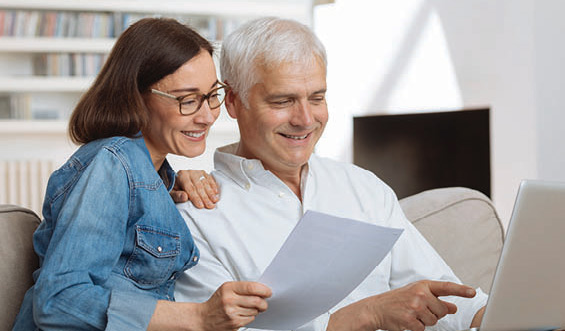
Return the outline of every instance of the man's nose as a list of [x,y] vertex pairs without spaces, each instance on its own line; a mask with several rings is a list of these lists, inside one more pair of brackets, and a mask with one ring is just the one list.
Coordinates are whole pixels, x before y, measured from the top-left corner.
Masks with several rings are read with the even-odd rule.
[[297,103],[295,108],[293,111],[293,115],[291,119],[291,124],[297,126],[311,126],[314,122],[314,118],[311,105],[307,101],[301,102],[303,101]]

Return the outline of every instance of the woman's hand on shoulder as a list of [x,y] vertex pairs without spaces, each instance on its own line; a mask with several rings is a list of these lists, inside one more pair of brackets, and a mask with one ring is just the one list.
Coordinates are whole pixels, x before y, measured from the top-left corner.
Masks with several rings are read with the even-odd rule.
[[219,200],[219,190],[214,177],[202,170],[182,170],[177,173],[174,189],[171,192],[171,196],[176,203],[181,203],[190,200],[195,207],[200,209],[202,208],[213,209]]

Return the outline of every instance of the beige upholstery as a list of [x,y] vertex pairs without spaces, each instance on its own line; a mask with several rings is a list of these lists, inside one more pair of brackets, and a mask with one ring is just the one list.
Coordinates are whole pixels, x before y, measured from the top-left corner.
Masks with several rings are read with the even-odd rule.
[[33,250],[32,235],[41,221],[35,213],[27,209],[11,205],[0,205],[0,278],[1,282],[0,289],[0,330],[10,330],[17,314],[24,295],[28,288],[33,284],[32,273],[38,266],[38,259]]
[[491,287],[492,280],[503,244],[504,232],[501,222],[490,200],[483,194],[477,191],[465,188],[444,188],[427,191],[402,199],[400,203],[406,215],[444,259],[463,283],[477,287],[488,293]]

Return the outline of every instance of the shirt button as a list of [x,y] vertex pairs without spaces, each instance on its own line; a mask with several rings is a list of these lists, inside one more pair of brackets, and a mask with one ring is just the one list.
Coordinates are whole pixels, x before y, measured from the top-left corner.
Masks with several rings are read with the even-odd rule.
[[157,249],[158,252],[162,252],[163,248],[160,246],[158,246]]
[[245,186],[247,190],[249,190],[251,186],[250,184],[246,184],[246,186]]
[[252,163],[248,163],[247,165],[247,169],[249,170],[253,170],[254,166]]
[[193,262],[197,262],[198,260],[198,256],[194,256],[193,258]]
[[281,198],[284,197],[285,193],[283,192],[279,192],[278,196]]

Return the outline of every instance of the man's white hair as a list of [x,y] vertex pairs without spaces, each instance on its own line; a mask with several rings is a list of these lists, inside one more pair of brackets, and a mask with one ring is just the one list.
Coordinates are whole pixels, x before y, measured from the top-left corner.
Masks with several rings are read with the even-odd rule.
[[299,63],[303,64],[313,61],[321,61],[325,69],[327,68],[327,58],[324,46],[310,28],[294,20],[266,17],[247,22],[225,38],[222,45],[220,67],[222,79],[228,82],[234,92],[238,94],[244,105],[248,107],[248,97],[249,89],[258,82],[257,68],[266,66],[270,67],[279,65],[283,63]]

